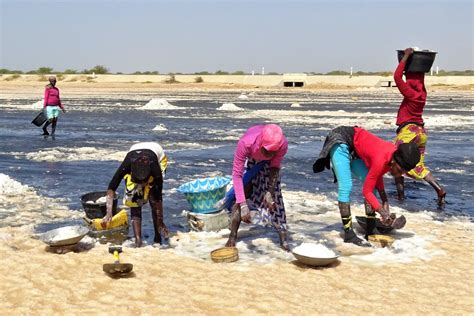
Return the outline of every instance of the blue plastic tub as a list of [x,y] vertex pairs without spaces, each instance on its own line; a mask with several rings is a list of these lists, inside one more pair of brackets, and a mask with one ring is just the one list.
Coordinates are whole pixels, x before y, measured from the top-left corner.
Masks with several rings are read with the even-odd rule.
[[192,212],[199,213],[211,213],[218,210],[215,204],[220,200],[224,198],[226,191],[226,186],[230,183],[230,179],[225,177],[212,177],[210,178],[199,179],[180,185],[177,190],[185,195],[186,198],[191,207]]

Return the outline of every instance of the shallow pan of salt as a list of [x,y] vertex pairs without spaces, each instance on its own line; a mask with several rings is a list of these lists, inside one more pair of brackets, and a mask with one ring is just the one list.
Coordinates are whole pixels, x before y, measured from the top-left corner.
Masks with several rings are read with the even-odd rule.
[[302,263],[311,266],[326,266],[336,261],[339,256],[333,251],[325,246],[321,244],[313,243],[304,243],[299,246],[294,248],[292,252],[296,259]]
[[39,239],[50,246],[56,247],[57,246],[65,246],[77,244],[89,231],[87,227],[77,225],[73,226],[67,226],[51,230],[39,236]]

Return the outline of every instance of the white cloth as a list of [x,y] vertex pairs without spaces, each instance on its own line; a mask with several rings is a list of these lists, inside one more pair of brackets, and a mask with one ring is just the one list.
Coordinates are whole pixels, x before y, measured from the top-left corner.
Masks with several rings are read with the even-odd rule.
[[155,142],[143,142],[132,145],[131,148],[130,146],[129,152],[131,151],[143,149],[147,149],[153,151],[157,156],[159,161],[162,161],[164,157],[165,159],[165,154],[162,147],[159,144]]

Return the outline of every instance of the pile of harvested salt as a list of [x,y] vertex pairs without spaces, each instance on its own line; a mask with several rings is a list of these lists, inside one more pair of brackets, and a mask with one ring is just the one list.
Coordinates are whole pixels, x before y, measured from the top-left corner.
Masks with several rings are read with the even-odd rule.
[[311,243],[303,243],[299,246],[294,248],[293,252],[299,255],[314,258],[333,258],[337,256],[332,250],[321,244]]

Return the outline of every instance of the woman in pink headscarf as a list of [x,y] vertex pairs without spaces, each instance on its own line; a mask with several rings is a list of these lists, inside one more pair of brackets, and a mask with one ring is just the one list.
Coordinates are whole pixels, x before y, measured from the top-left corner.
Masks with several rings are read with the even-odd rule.
[[[237,233],[241,221],[257,224],[271,224],[278,232],[281,247],[285,250],[289,250],[287,238],[286,215],[281,192],[279,172],[283,158],[288,149],[288,142],[284,136],[281,128],[275,124],[257,125],[249,128],[239,141],[234,155],[233,170],[233,192],[226,195],[226,204],[231,210],[231,231],[226,246],[231,247],[235,246],[237,239]],[[235,192],[235,201],[232,193]]]
[[[425,150],[427,141],[427,134],[424,127],[424,122],[422,116],[426,100],[427,94],[424,83],[424,73],[412,72],[405,72],[406,83],[402,77],[408,59],[413,52],[413,48],[406,48],[403,57],[394,73],[394,79],[399,90],[404,98],[401,104],[398,112],[396,124],[398,127],[395,142],[397,146],[403,143],[415,143],[418,147],[421,157],[420,161],[415,168],[408,172],[407,175],[417,180],[423,180],[430,184],[436,192],[438,197],[438,205],[443,206],[445,202],[446,191],[438,182],[424,163]],[[405,199],[404,190],[404,178],[402,176],[395,178],[399,200]]]

